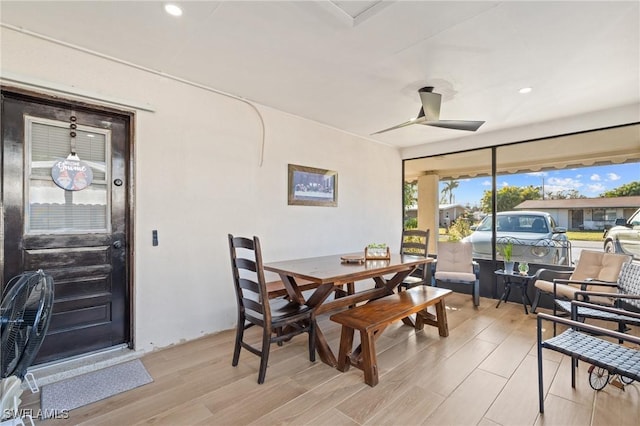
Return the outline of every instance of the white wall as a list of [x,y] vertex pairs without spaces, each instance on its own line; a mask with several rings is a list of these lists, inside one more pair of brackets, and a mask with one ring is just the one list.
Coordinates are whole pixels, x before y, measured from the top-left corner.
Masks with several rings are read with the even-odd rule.
[[[137,111],[135,127],[135,339],[136,350],[150,350],[233,327],[236,317],[226,233],[261,236],[265,261],[363,250],[368,242],[386,242],[398,251],[402,219],[401,160],[397,149],[369,142],[325,126],[262,106],[257,106],[264,118],[266,133],[263,165],[259,166],[261,126],[255,111],[240,101],[157,74],[8,29],[1,28],[1,71],[93,93],[106,99],[121,98],[152,106],[155,112]],[[338,172],[338,208],[287,206],[287,163],[330,169]],[[151,232],[155,228],[159,234],[159,247],[151,246]]]

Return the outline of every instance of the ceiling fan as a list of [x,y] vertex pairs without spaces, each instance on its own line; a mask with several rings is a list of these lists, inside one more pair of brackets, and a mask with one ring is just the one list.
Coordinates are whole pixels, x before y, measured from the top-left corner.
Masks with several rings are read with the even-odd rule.
[[434,93],[432,85],[419,89],[419,95],[421,99],[422,105],[417,118],[408,121],[380,131],[373,133],[372,135],[383,133],[392,130],[415,124],[420,124],[437,127],[460,130],[471,131],[476,131],[485,121],[447,120],[439,120],[442,95],[438,93]]

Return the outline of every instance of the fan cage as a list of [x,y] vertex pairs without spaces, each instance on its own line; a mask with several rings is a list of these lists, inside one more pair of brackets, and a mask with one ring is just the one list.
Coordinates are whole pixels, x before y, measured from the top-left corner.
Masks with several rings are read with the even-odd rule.
[[0,379],[15,375],[21,379],[25,376],[27,369],[35,359],[49,326],[52,311],[54,294],[54,285],[52,277],[41,270],[33,272],[25,272],[12,279],[7,283],[5,295],[0,305]]

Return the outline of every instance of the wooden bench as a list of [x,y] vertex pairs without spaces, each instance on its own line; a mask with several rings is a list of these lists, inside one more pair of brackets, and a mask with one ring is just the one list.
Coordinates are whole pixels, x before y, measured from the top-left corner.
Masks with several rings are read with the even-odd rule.
[[[266,283],[266,286],[269,299],[274,299],[280,297],[287,296],[288,294],[285,287],[283,282],[279,280]],[[311,282],[305,281],[301,281],[297,283],[301,291],[313,290],[313,289],[317,288],[318,284]]]
[[[288,295],[284,283],[280,280],[279,280],[266,283],[267,291],[269,299],[274,299],[279,297],[283,297]],[[335,289],[336,297],[342,297],[347,295],[354,294],[354,283],[346,283],[347,289],[346,291],[341,288],[341,286]],[[297,281],[299,289],[302,291],[312,290],[318,287],[318,284],[313,282],[300,280],[302,281]]]
[[[438,328],[440,336],[449,336],[444,299],[452,290],[425,286],[418,286],[411,289],[377,299],[356,307],[331,315],[330,319],[342,325],[338,364],[338,369],[343,372],[348,370],[351,365],[364,371],[365,382],[372,387],[378,384],[378,372],[375,342],[387,326],[396,321],[404,319],[416,313],[415,329],[420,330],[427,324]],[[360,330],[361,344],[359,348],[352,350],[354,330]],[[436,309],[436,316],[425,310],[433,304]]]

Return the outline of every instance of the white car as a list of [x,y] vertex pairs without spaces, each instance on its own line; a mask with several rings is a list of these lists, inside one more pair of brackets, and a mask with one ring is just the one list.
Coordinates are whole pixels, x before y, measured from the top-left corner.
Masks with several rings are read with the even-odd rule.
[[604,251],[606,252],[627,254],[633,256],[635,260],[640,260],[640,208],[627,221],[621,220],[622,224],[613,227],[607,230],[604,235]]
[[[570,245],[566,233],[566,228],[557,226],[556,222],[549,213],[537,211],[509,211],[497,213],[496,237],[498,246],[510,240],[513,244],[512,260],[516,262],[525,262],[541,264],[552,264],[571,265]],[[471,234],[462,240],[471,243],[473,248],[473,257],[479,259],[492,259],[492,226],[493,220],[492,216],[486,216]]]

